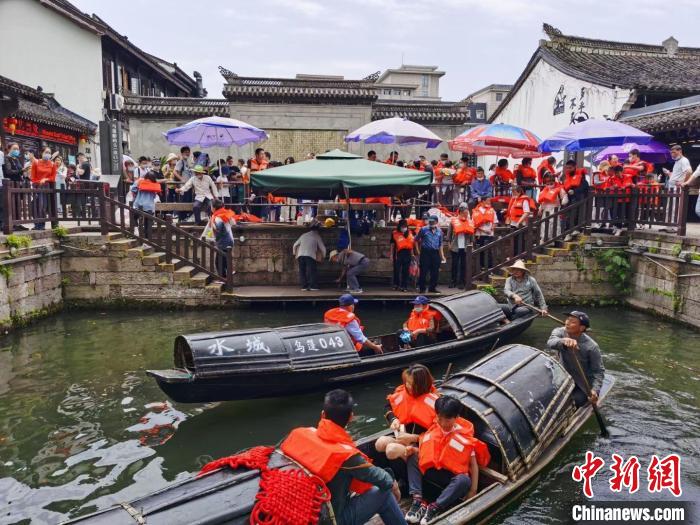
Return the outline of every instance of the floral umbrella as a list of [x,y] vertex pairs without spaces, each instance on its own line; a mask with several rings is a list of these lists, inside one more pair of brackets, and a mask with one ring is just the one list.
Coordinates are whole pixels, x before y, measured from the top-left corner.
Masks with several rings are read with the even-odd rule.
[[506,124],[480,125],[469,129],[448,143],[451,150],[472,154],[520,158],[527,157],[539,157],[543,154],[538,150],[539,138],[533,133],[523,128]]

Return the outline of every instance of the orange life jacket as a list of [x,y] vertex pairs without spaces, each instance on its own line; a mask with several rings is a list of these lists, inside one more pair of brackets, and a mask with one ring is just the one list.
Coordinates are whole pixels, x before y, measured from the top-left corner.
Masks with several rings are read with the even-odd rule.
[[387,206],[391,206],[392,205],[392,201],[391,197],[371,197],[366,199],[367,204],[368,203],[378,203],[383,204]]
[[155,182],[145,179],[138,179],[137,185],[138,191],[152,192],[156,193],[160,193],[162,189],[160,183]]
[[286,204],[286,197],[279,197],[275,196],[271,193],[268,193],[267,197],[268,203],[273,204]]
[[[301,427],[293,429],[280,446],[281,451],[287,456],[297,462],[326,483],[330,482],[337,474],[344,462],[354,456],[359,454],[371,465],[371,460],[356,448],[355,443],[346,431],[337,424],[323,417],[319,422],[317,428],[311,427]],[[350,491],[360,494],[372,488],[372,484],[353,479],[350,485]]]
[[548,171],[553,175],[557,174],[555,168],[547,161],[543,161],[539,166],[537,172],[537,178],[538,184],[543,184],[543,176],[545,171]]
[[501,182],[507,183],[511,183],[514,179],[514,175],[513,175],[512,171],[506,168],[496,167],[495,172],[496,177],[500,178]]
[[537,173],[535,171],[531,166],[524,166],[520,165],[520,173],[524,179],[529,179],[528,182],[530,184],[534,184],[537,177]]
[[[340,326],[344,328],[353,321],[357,321],[362,331],[364,331],[364,329],[359,318],[352,312],[340,307],[329,309],[324,315],[324,323],[336,325]],[[362,349],[362,343],[358,341],[353,340],[355,347],[358,351]]]
[[530,214],[534,213],[536,207],[533,199],[523,194],[517,197],[514,197],[510,200],[507,211],[507,217],[512,225],[519,222],[524,213],[524,203],[528,202],[530,209]]
[[542,204],[555,204],[559,198],[561,187],[556,184],[552,187],[548,186],[542,187],[538,196],[538,202]]
[[466,185],[470,184],[473,179],[476,175],[476,170],[473,168],[462,168],[456,172],[453,178],[454,185]]
[[211,218],[211,223],[214,225],[215,219],[219,218],[225,223],[231,220],[237,220],[237,215],[231,210],[223,207],[213,211]]
[[407,221],[409,228],[414,228],[419,229],[425,226],[425,222],[423,220],[411,218],[408,218]]
[[414,246],[414,239],[413,235],[408,231],[405,236],[399,231],[394,230],[392,233],[393,238],[396,248],[397,252],[403,250],[413,250]]
[[250,171],[253,172],[261,171],[268,168],[268,166],[269,162],[265,159],[261,160],[263,161],[258,162],[256,158],[252,158],[250,161]]
[[431,427],[435,421],[436,415],[434,405],[439,396],[434,392],[415,397],[409,394],[406,390],[405,385],[399,385],[391,395],[386,397],[389,402],[393,413],[403,425],[415,424],[427,429]]
[[453,234],[458,235],[463,234],[470,235],[474,233],[474,226],[469,218],[463,220],[460,216],[456,216],[451,219],[451,223]]
[[487,223],[495,223],[496,219],[496,214],[494,209],[489,205],[480,204],[473,210],[472,217],[473,223],[475,228],[478,228]]
[[416,312],[415,309],[412,310],[408,319],[406,323],[407,329],[411,331],[422,329],[427,330],[430,326],[431,321],[433,321],[434,317],[429,308],[427,307],[420,312]]
[[585,174],[585,169],[576,169],[573,177],[566,173],[563,186],[566,191],[580,187],[582,183],[584,174]]
[[447,470],[455,474],[463,474],[469,472],[472,452],[474,452],[478,465],[483,467],[487,466],[490,460],[490,454],[486,444],[474,437],[474,431],[472,423],[462,418],[457,418],[455,429],[446,434],[436,422],[420,437],[419,446],[419,468],[423,474],[430,468]]
[[660,204],[660,199],[659,194],[661,187],[660,183],[654,182],[649,183],[645,182],[637,185],[640,195],[641,193],[640,202],[643,206],[649,203],[653,206],[658,207]]

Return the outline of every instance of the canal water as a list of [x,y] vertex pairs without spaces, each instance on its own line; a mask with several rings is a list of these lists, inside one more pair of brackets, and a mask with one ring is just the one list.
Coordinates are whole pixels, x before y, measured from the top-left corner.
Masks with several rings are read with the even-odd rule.
[[[197,471],[206,462],[255,444],[276,444],[293,426],[316,424],[320,409],[321,394],[297,396],[281,399],[189,405],[172,404],[143,371],[172,366],[172,340],[181,333],[300,323],[318,320],[322,313],[307,306],[286,311],[115,312],[111,311],[67,312],[0,339],[0,523],[51,524],[148,493]],[[697,333],[643,314],[615,307],[590,310],[595,337],[603,349],[606,366],[618,380],[603,410],[610,423],[612,439],[600,439],[594,419],[588,423],[536,482],[519,499],[500,512],[493,523],[569,523],[572,503],[582,502],[581,487],[571,479],[571,469],[590,449],[610,463],[612,452],[640,458],[642,487],[634,499],[659,499],[646,493],[646,468],[653,453],[662,456],[675,452],[681,455],[682,500],[700,501],[700,359]],[[381,429],[384,398],[399,379],[399,375],[352,388],[358,407],[350,431],[356,438]],[[398,308],[358,310],[369,333],[395,331],[407,313]],[[542,347],[554,324],[539,318],[518,342]],[[610,493],[607,473],[594,479],[593,490],[602,499],[631,498]],[[454,363],[456,367],[469,365],[469,358]],[[434,370],[439,377],[445,367]]]

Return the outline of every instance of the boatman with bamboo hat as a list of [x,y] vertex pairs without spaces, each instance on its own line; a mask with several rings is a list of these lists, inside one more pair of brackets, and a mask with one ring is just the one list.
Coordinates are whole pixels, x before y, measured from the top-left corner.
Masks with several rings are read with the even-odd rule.
[[590,320],[587,314],[581,311],[575,310],[568,312],[563,327],[558,327],[553,330],[547,342],[547,347],[558,352],[560,361],[564,367],[574,380],[576,387],[572,394],[574,401],[578,407],[583,406],[587,401],[594,405],[598,402],[599,393],[603,383],[605,371],[599,346],[592,338],[585,333],[590,327]]
[[516,260],[515,263],[506,269],[511,274],[506,280],[504,288],[504,293],[508,300],[508,304],[503,306],[503,311],[509,319],[513,319],[529,315],[533,309],[525,305],[535,306],[544,317],[548,314],[548,308],[543,294],[535,278],[530,275],[530,272],[522,260]]

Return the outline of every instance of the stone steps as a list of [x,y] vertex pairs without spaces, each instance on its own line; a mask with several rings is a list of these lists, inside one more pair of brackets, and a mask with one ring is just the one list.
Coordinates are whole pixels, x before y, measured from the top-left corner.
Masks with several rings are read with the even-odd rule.
[[157,266],[165,261],[165,253],[161,252],[155,252],[142,258],[142,264],[146,266]]
[[200,288],[204,288],[211,282],[211,277],[207,274],[203,272],[199,272],[190,277],[189,280],[190,287]]
[[125,251],[125,252],[138,246],[138,241],[134,239],[125,239],[108,240],[106,244],[107,248],[110,252],[116,252]]
[[173,273],[173,278],[175,282],[189,282],[190,278],[194,275],[195,271],[194,267],[187,265],[177,269]]

